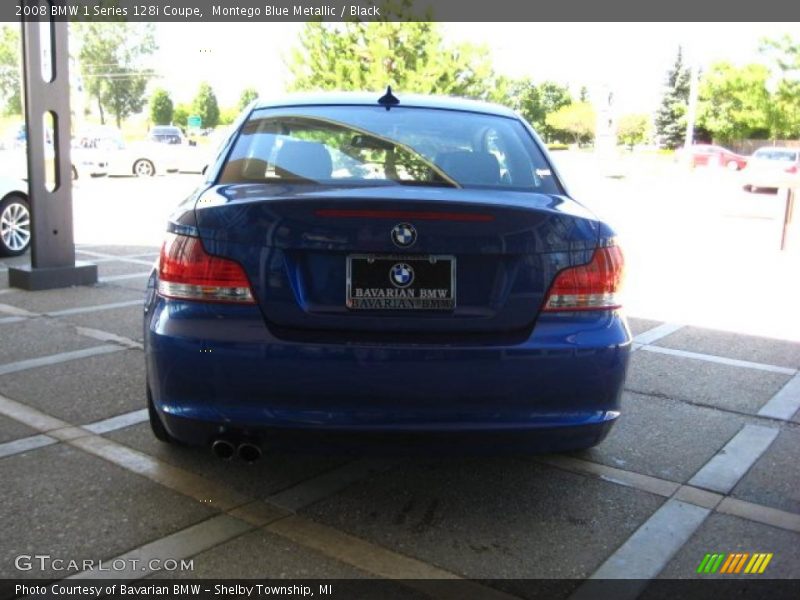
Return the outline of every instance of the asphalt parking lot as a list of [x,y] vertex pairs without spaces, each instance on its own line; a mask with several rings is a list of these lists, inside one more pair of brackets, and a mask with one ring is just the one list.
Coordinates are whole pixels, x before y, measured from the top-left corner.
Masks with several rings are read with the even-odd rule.
[[[90,229],[104,239],[102,217],[94,228],[76,223],[79,259],[97,262],[101,279],[97,286],[31,293],[7,288],[6,275],[0,274],[0,522],[0,578],[60,579],[103,575],[58,570],[51,564],[20,571],[17,556],[41,554],[68,560],[193,559],[193,569],[165,573],[182,578],[399,578],[426,593],[422,579],[468,579],[473,598],[527,597],[530,590],[519,579],[568,579],[567,594],[579,588],[585,578],[694,578],[705,553],[773,553],[764,578],[800,578],[800,342],[726,331],[629,312],[635,344],[623,402],[624,416],[604,444],[583,453],[521,457],[389,457],[269,454],[256,464],[217,461],[208,449],[168,447],[154,440],[146,421],[141,322],[142,289],[159,248],[153,244],[85,243]],[[132,579],[166,575],[137,565],[115,574]],[[76,220],[101,198],[77,201]],[[142,196],[142,214],[158,200]],[[29,259],[24,257],[2,261],[0,269]],[[111,180],[96,184],[105,191]]]

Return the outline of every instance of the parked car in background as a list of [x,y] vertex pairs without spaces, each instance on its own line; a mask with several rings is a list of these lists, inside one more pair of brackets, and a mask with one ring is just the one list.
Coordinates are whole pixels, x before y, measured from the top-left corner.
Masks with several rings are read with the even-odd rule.
[[[104,176],[107,172],[107,162],[100,152],[82,148],[73,142],[71,152],[71,177],[73,181],[93,177]],[[0,175],[20,179],[28,179],[28,173],[26,147],[24,143],[13,148],[0,151]],[[54,149],[49,143],[45,150],[45,160],[52,161],[54,157]]]
[[134,175],[140,177],[150,177],[176,171],[178,170],[179,156],[166,145],[148,141],[142,141],[129,143],[118,141],[106,145],[107,150],[108,168],[109,175]]
[[377,94],[300,95],[250,106],[225,154],[207,168],[204,184],[171,216],[158,262],[149,280],[144,315],[148,407],[153,434],[159,439],[207,446],[219,457],[254,461],[275,438],[303,431],[425,435],[442,443],[450,434],[520,440],[527,450],[556,452],[599,444],[620,415],[620,402],[632,340],[619,299],[624,262],[612,228],[570,196],[534,129],[507,107],[450,98],[387,94],[379,99]]
[[195,146],[194,142],[185,137],[182,130],[176,126],[154,126],[150,131],[148,135],[148,140],[157,143],[174,145]]
[[189,173],[205,173],[207,168],[216,158],[221,149],[221,145],[226,141],[231,132],[231,127],[220,127],[210,131],[206,130],[204,134],[207,138],[206,143],[196,145],[198,146],[184,148],[179,155],[179,171]]
[[28,187],[26,182],[18,179],[0,176],[0,256],[16,256],[24,253],[29,248],[31,237],[31,227],[30,208],[28,198]]
[[775,189],[797,184],[800,179],[800,148],[774,147],[759,148],[750,158],[747,167],[743,172],[743,188],[748,191],[755,191],[759,189]]
[[108,174],[108,162],[102,152],[92,149],[83,148],[73,140],[71,151],[72,175],[72,180],[80,180],[89,177],[99,177]]
[[7,129],[2,139],[0,139],[0,150],[9,150],[18,149],[25,146],[27,134],[25,124],[24,122],[17,122]]
[[687,162],[691,167],[706,166],[724,167],[735,172],[742,169],[747,165],[747,157],[736,153],[721,146],[705,144],[698,144],[691,146],[688,150],[680,149],[676,152],[676,160]]

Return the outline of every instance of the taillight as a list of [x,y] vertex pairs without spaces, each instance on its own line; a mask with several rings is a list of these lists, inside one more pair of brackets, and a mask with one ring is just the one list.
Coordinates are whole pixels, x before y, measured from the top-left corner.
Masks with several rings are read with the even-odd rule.
[[794,174],[798,173],[798,167],[797,165],[793,165],[785,169],[785,172],[792,174]]
[[620,307],[619,293],[624,275],[624,258],[619,246],[612,245],[596,249],[589,263],[564,269],[557,274],[548,294],[543,311],[573,311],[615,309]]
[[249,281],[242,267],[235,261],[210,255],[205,251],[199,238],[173,234],[168,234],[162,247],[159,262],[159,271],[158,294],[168,298],[215,302],[254,303]]

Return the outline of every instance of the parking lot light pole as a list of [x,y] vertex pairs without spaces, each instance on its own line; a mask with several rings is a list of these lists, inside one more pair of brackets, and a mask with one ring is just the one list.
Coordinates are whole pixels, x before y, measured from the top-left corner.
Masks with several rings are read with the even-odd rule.
[[[76,263],[73,230],[71,165],[70,156],[70,94],[68,64],[68,26],[66,22],[47,22],[27,21],[22,23],[23,69],[29,195],[31,211],[31,265],[9,268],[9,286],[30,290],[39,290],[97,283],[97,266],[89,263]],[[47,178],[48,159],[52,161],[52,177]],[[47,150],[52,137],[52,159]],[[47,131],[52,123],[52,135]]]

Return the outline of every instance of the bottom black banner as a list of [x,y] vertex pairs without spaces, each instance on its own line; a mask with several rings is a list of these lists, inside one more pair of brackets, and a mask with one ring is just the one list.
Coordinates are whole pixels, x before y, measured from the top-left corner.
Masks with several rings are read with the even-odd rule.
[[32,598],[85,599],[89,598],[122,599],[141,598],[210,600],[214,599],[303,598],[346,599],[355,598],[389,600],[411,598],[497,600],[518,598],[527,600],[552,599],[579,600],[640,598],[644,600],[703,599],[750,599],[779,600],[800,598],[800,580],[733,578],[728,579],[642,580],[563,580],[554,579],[416,580],[349,579],[309,580],[258,579],[226,580],[199,579],[195,580],[151,579],[128,581],[109,579],[79,579],[54,581],[20,580],[0,580],[0,598],[4,600],[14,598]]

